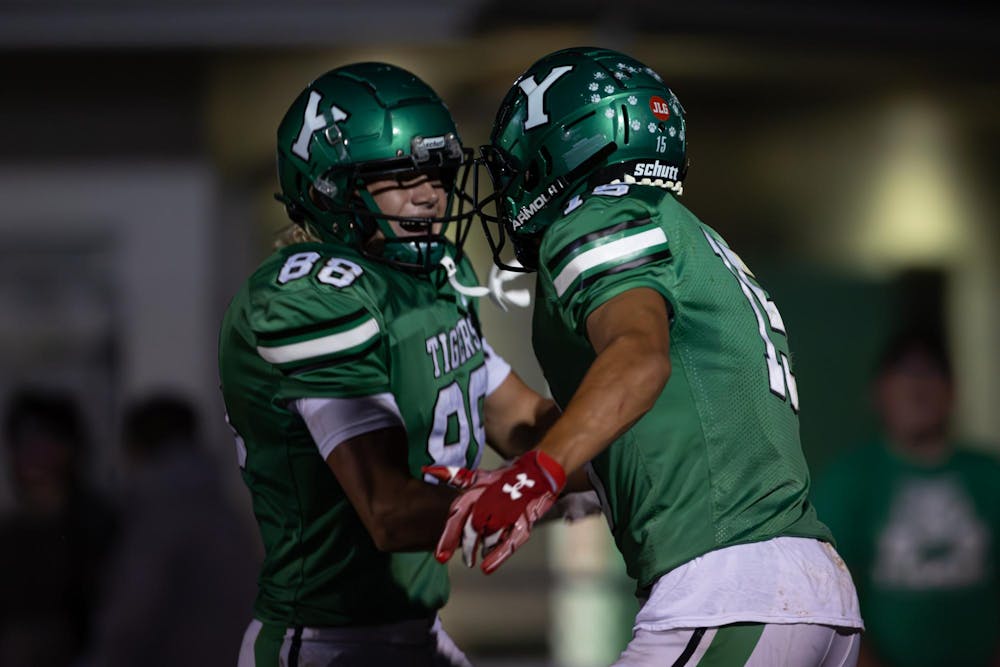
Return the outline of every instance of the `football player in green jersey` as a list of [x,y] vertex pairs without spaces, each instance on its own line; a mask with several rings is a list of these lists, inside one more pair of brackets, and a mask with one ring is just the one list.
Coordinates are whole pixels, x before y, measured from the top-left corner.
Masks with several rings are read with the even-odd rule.
[[[459,249],[471,219],[460,202],[470,151],[463,149],[450,113],[432,89],[409,72],[388,64],[364,63],[337,68],[316,79],[295,100],[278,128],[277,162],[283,202],[300,233],[261,264],[229,305],[220,334],[220,377],[229,420],[237,436],[239,461],[266,549],[253,620],[244,637],[239,665],[464,665],[468,662],[440,628],[436,615],[449,593],[446,570],[431,553],[456,491],[422,475],[421,466],[430,464],[474,468],[488,443],[509,459],[527,450],[557,414],[553,403],[530,390],[491,349],[480,332],[473,270]],[[457,225],[457,245],[444,236],[448,223]]]
[[[533,450],[499,471],[461,476],[468,491],[456,500],[436,555],[445,561],[459,546],[470,563],[481,545],[484,571],[492,571],[527,538],[532,524],[560,493],[566,474],[585,467],[600,495],[613,535],[643,600],[632,638],[618,665],[850,665],[856,662],[861,624],[854,585],[808,499],[809,477],[799,439],[799,404],[784,324],[777,307],[749,269],[714,230],[702,223],[678,201],[687,165],[684,109],[656,72],[627,55],[597,48],[573,48],[545,56],[519,77],[501,104],[484,158],[494,182],[495,215],[482,214],[498,263],[507,238],[522,266],[538,272],[532,346],[563,414]],[[443,479],[459,477],[434,469]]]

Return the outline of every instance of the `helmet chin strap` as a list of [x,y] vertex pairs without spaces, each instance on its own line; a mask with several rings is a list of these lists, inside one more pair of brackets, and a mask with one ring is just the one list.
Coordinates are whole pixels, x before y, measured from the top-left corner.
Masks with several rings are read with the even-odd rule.
[[[531,298],[529,290],[523,288],[511,289],[506,289],[504,284],[525,275],[521,273],[502,269],[494,264],[491,268],[488,283],[491,299],[505,312],[509,310],[508,304],[524,308],[530,306]],[[521,263],[516,259],[512,259],[509,264],[515,268],[522,268]]]
[[[504,311],[508,311],[508,304],[524,308],[529,306],[531,301],[530,292],[525,289],[506,290],[504,284],[522,275],[522,274],[509,271],[504,271],[493,265],[490,273],[489,286],[469,286],[461,284],[457,278],[457,267],[453,259],[445,254],[438,263],[445,269],[450,285],[458,292],[466,296],[477,298],[488,296]],[[520,268],[520,264],[513,259],[514,264]]]
[[490,294],[490,288],[483,286],[467,286],[460,283],[457,278],[458,269],[453,259],[446,254],[441,259],[439,263],[445,270],[450,284],[458,293],[471,297],[480,298]]

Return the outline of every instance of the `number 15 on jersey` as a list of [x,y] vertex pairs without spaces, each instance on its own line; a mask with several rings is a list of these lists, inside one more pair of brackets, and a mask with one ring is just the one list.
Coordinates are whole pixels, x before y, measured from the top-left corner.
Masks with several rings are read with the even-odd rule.
[[752,309],[756,319],[758,332],[763,342],[768,374],[769,390],[775,395],[784,400],[788,400],[792,409],[797,413],[799,409],[799,400],[796,381],[792,373],[787,355],[777,350],[769,335],[769,331],[786,336],[785,326],[777,307],[762,288],[752,280],[753,274],[739,256],[705,230],[705,236],[711,248],[737,280]]

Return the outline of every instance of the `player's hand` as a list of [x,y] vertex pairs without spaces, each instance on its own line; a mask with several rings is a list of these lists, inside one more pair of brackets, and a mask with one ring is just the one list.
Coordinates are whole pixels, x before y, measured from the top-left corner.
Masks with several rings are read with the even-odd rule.
[[488,473],[492,480],[479,479],[452,503],[450,514],[435,553],[437,560],[445,563],[461,544],[464,563],[471,567],[475,565],[477,547],[481,547],[484,556],[481,566],[482,572],[490,574],[529,538],[531,527],[554,503],[565,483],[565,473],[559,463],[539,450],[532,450],[514,461],[510,466]]
[[[488,471],[484,470],[472,470],[460,467],[435,465],[422,467],[422,472],[452,487],[465,492],[453,501],[450,510],[449,517],[435,552],[436,558],[443,563],[449,559],[462,538],[464,525],[460,522],[451,520],[457,516],[467,516],[470,507],[480,496],[487,486],[501,477],[506,468]],[[474,556],[470,550],[476,545],[473,540],[467,552],[463,547],[463,560],[470,568],[474,563]],[[454,545],[446,550],[442,549],[445,544]]]

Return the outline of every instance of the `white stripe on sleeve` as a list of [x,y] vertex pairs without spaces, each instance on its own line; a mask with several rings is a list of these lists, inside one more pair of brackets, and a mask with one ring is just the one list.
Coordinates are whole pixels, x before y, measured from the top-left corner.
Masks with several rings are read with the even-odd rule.
[[561,297],[568,287],[584,272],[602,264],[623,260],[642,250],[667,243],[666,233],[660,228],[654,228],[646,231],[603,244],[581,253],[566,265],[553,281],[558,296]]
[[486,396],[492,394],[503,382],[507,378],[511,371],[510,365],[500,356],[495,351],[487,342],[485,338],[481,339],[485,359],[485,363],[487,370],[487,387]]
[[379,394],[354,398],[302,398],[294,401],[293,408],[304,420],[324,460],[341,443],[355,436],[383,428],[404,425],[399,409],[393,394],[386,392]]
[[375,318],[370,318],[354,328],[341,332],[297,343],[273,347],[258,346],[257,350],[261,357],[273,364],[279,364],[302,360],[348,350],[367,342],[376,336],[380,330]]

